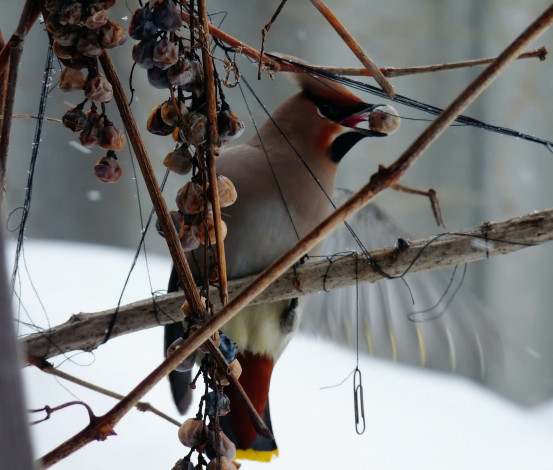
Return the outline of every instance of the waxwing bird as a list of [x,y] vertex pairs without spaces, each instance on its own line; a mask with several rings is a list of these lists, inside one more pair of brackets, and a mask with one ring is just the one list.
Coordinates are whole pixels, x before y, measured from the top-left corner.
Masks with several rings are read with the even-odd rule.
[[[237,343],[239,360],[244,370],[239,380],[258,412],[270,427],[268,395],[273,367],[301,323],[301,329],[340,343],[353,345],[358,332],[360,351],[419,367],[451,372],[473,379],[519,402],[536,403],[551,395],[553,387],[548,378],[528,385],[513,386],[517,371],[523,368],[539,373],[536,364],[521,348],[506,348],[504,338],[505,328],[498,319],[484,311],[480,304],[450,288],[449,276],[434,272],[407,276],[405,280],[391,280],[363,286],[358,306],[352,289],[311,297],[301,309],[297,301],[284,301],[245,308],[223,328],[223,332]],[[225,245],[228,277],[232,279],[260,272],[289,249],[334,209],[328,198],[333,197],[336,172],[340,161],[353,146],[363,138],[385,136],[398,127],[399,120],[392,107],[366,104],[342,86],[307,74],[295,76],[301,90],[282,104],[249,142],[222,150],[216,169],[233,182],[239,195],[236,203],[224,209],[222,215],[228,229]],[[237,446],[237,458],[268,460],[277,452],[276,443],[257,435],[241,406],[227,386],[225,390],[231,401],[231,413],[221,419],[221,427]],[[376,208],[370,206],[350,222],[369,249],[389,245],[405,235]],[[188,374],[173,372],[170,377],[174,399],[180,411],[184,412],[190,399]],[[331,238],[311,254],[333,255],[348,248],[359,250],[348,231]],[[183,334],[182,325],[177,324],[166,327],[166,346]],[[513,357],[521,358],[518,370],[513,369]],[[179,287],[173,274],[169,291]],[[344,192],[336,191],[339,198],[347,196]],[[336,206],[344,201],[336,199]]]
[[[217,171],[234,182],[238,195],[236,203],[224,209],[222,216],[229,229],[225,244],[228,279],[258,273],[284,253],[328,215],[332,209],[331,199],[334,189],[336,172],[341,159],[358,141],[367,136],[386,136],[398,127],[399,119],[392,108],[364,103],[344,87],[306,74],[295,77],[302,90],[284,102],[251,140],[246,143],[223,150],[217,161]],[[238,346],[238,357],[243,370],[240,382],[260,415],[270,424],[268,393],[273,366],[298,327],[300,312],[297,301],[284,301],[246,308],[223,328],[223,332],[232,338]],[[276,444],[256,435],[243,409],[228,389],[232,411],[222,422],[223,428],[239,449],[238,458],[252,456],[267,461],[276,451]],[[187,408],[189,375],[173,372],[171,379],[172,389],[177,405],[182,412]],[[166,329],[166,346],[182,334],[182,326],[172,325]],[[173,275],[169,290],[176,290],[176,280]],[[252,448],[256,454],[247,453]]]

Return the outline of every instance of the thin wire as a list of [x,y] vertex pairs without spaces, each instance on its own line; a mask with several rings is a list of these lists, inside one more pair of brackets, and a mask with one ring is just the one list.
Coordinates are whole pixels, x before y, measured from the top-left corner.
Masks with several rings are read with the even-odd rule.
[[[380,88],[336,74],[287,59],[269,54],[265,54],[275,60],[287,63],[317,76],[323,77],[327,79],[380,97],[385,99],[389,99],[387,95]],[[504,135],[518,138],[543,145],[549,149],[553,146],[553,142],[548,140],[520,132],[509,128],[492,125],[468,116],[460,115],[454,120],[465,125]],[[402,95],[396,94],[392,101],[426,112],[433,115],[438,115],[442,113],[444,109],[430,105],[421,102]]]
[[53,52],[49,43],[47,55],[46,64],[43,74],[43,80],[35,130],[35,134],[32,146],[32,151],[30,165],[28,172],[27,184],[25,192],[24,203],[22,209],[22,213],[17,240],[17,244],[15,257],[11,280],[11,288],[13,292],[19,267],[19,261],[24,238],[24,234],[27,221],[31,206],[31,200],[35,170],[44,119],[48,94],[48,84],[52,68]]

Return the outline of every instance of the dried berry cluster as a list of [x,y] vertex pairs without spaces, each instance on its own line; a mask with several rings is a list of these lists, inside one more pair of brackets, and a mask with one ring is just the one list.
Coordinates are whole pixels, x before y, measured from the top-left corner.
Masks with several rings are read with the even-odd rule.
[[[133,60],[141,67],[147,70],[149,83],[155,88],[169,90],[170,95],[167,100],[153,109],[148,119],[147,130],[153,134],[163,136],[171,135],[178,146],[166,156],[163,163],[170,170],[180,175],[185,175],[193,171],[192,181],[183,186],[179,191],[176,200],[179,211],[171,213],[184,250],[189,251],[198,248],[200,244],[215,244],[214,216],[207,195],[209,185],[206,180],[203,158],[207,135],[207,118],[203,112],[206,108],[204,96],[204,82],[203,67],[191,45],[194,35],[184,39],[177,31],[183,26],[180,10],[183,4],[168,0],[152,0],[134,12],[129,29],[129,36],[140,41],[133,48]],[[222,98],[219,104],[218,127],[220,143],[235,139],[243,133],[244,125]],[[217,184],[222,208],[231,205],[236,199],[236,191],[228,178],[219,175]],[[224,224],[221,231],[226,232]]]
[[[66,112],[62,120],[63,124],[74,132],[80,132],[79,140],[84,147],[99,146],[109,151],[107,155],[101,158],[95,167],[95,174],[102,182],[116,182],[120,177],[122,172],[116,160],[115,152],[124,149],[126,138],[124,133],[114,125],[105,115],[104,104],[112,100],[113,92],[111,84],[98,70],[97,59],[105,50],[124,44],[128,35],[121,26],[110,20],[106,11],[114,5],[115,0],[80,1],[70,0],[46,0],[45,5],[47,15],[46,26],[53,40],[53,51],[66,67],[61,73],[59,86],[62,91],[67,92],[83,90],[86,98],[82,103]],[[98,114],[95,102],[100,102],[102,106],[102,114]],[[85,113],[84,108],[87,101],[92,101],[90,110]],[[82,70],[87,69],[86,80]]]
[[[204,373],[204,381],[214,390],[205,394],[196,417],[187,419],[179,429],[178,434],[179,440],[187,447],[191,448],[191,452],[180,463],[180,468],[199,468],[193,466],[190,461],[191,456],[194,451],[198,452],[198,461],[200,466],[206,464],[204,455],[211,460],[207,466],[208,470],[217,468],[219,458],[222,469],[235,470],[236,466],[232,462],[236,456],[236,447],[228,437],[219,429],[217,418],[226,415],[230,410],[230,402],[228,398],[223,392],[223,387],[229,384],[227,379],[219,374],[216,367],[210,359],[206,349],[200,348],[179,364],[175,370],[183,372],[191,369],[196,361],[198,355],[202,353],[206,354],[202,362],[200,371]],[[213,338],[228,363],[233,376],[238,379],[242,371],[240,364],[236,358],[237,346],[227,335],[219,334]],[[184,340],[180,338],[169,347],[167,355],[171,355]],[[186,303],[182,310],[186,316],[189,312]]]

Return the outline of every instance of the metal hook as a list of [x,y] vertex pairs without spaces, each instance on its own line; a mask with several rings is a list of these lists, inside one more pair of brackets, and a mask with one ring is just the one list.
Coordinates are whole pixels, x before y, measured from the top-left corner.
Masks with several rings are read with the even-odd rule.
[[[364,433],[366,426],[365,421],[364,408],[363,389],[361,377],[361,371],[356,367],[354,374],[353,389],[354,387],[354,401],[355,423],[355,428],[358,435],[360,435]],[[359,427],[362,425],[362,428]]]

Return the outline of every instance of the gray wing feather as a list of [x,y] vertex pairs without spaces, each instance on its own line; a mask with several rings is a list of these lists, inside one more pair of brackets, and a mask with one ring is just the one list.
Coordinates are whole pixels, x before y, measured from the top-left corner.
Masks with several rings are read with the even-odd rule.
[[[544,375],[542,366],[522,348],[513,344],[506,344],[502,334],[514,325],[507,325],[494,316],[462,286],[455,295],[453,286],[448,289],[451,280],[452,269],[405,275],[403,279],[387,280],[359,285],[358,317],[355,286],[326,293],[317,293],[306,300],[300,331],[327,338],[337,343],[355,347],[358,338],[360,352],[414,366],[457,374],[473,379],[522,404],[538,404],[553,395],[552,374]],[[394,244],[398,238],[407,236],[376,207],[369,205],[348,221],[369,250]],[[349,250],[360,251],[346,228],[342,227],[324,242],[321,254],[331,255]],[[344,190],[337,190],[336,205],[343,203],[351,193]],[[459,272],[453,282],[460,282]],[[525,379],[523,384],[520,380],[521,372]]]

